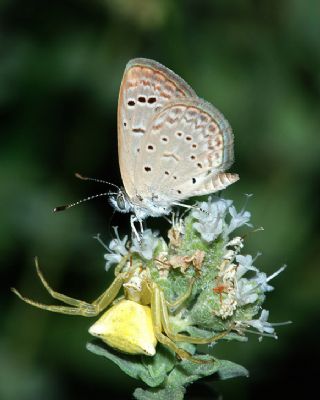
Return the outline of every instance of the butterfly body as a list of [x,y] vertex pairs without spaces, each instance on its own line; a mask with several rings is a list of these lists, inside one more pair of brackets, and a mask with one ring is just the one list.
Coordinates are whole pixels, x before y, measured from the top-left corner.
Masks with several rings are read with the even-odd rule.
[[160,202],[154,195],[150,198],[145,199],[138,195],[131,198],[130,199],[124,188],[120,188],[118,193],[114,196],[111,196],[109,199],[113,207],[118,211],[123,213],[127,213],[131,212],[135,215],[137,220],[143,220],[149,216],[156,217],[169,214],[172,208],[169,205],[168,200]]
[[118,146],[120,169],[124,187],[115,198],[111,199],[112,204],[121,212],[133,212],[135,220],[142,220],[149,216],[155,217],[168,214],[172,207],[193,196],[205,195],[222,189],[239,179],[238,175],[223,172],[233,164],[233,135],[229,123],[219,111],[209,103],[199,98],[191,87],[181,78],[172,71],[155,61],[141,58],[131,60],[126,67],[120,89],[118,107]]

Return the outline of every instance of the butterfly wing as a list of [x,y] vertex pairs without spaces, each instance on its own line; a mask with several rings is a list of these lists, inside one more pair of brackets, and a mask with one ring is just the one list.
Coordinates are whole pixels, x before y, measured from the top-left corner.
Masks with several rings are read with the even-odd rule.
[[134,178],[135,186],[144,204],[156,204],[168,206],[174,202],[198,195],[203,195],[215,192],[224,188],[238,179],[238,175],[223,173],[230,167],[234,160],[233,147],[233,136],[231,128],[228,122],[218,110],[210,104],[198,98],[185,99],[172,101],[154,116],[150,122],[146,132],[140,143],[140,150],[135,162]]
[[193,97],[197,97],[192,88],[182,79],[172,71],[155,61],[141,58],[131,60],[127,65],[125,70],[120,89],[118,105],[118,147],[120,170],[123,184],[130,199],[136,194],[136,183],[134,175],[134,167],[136,158],[139,154],[141,140],[146,134],[151,119],[166,105],[174,99]]

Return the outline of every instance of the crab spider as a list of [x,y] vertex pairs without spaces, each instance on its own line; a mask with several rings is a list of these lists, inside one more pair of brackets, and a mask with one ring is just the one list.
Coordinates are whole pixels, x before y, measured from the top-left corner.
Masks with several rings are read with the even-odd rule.
[[[192,280],[188,289],[182,296],[172,303],[167,301],[162,290],[151,279],[148,270],[141,267],[132,265],[132,260],[128,261],[130,256],[126,255],[115,269],[115,278],[111,284],[97,299],[90,303],[76,299],[54,291],[49,285],[41,272],[37,258],[35,258],[36,271],[44,287],[53,298],[67,305],[46,305],[35,301],[23,296],[20,292],[12,287],[12,291],[22,300],[31,305],[48,311],[71,315],[79,315],[87,317],[93,317],[106,310],[97,322],[89,328],[89,332],[93,335],[98,337],[115,349],[131,354],[143,354],[152,356],[156,353],[155,347],[158,341],[173,351],[182,359],[186,359],[196,363],[204,363],[208,362],[194,357],[189,353],[178,346],[176,342],[182,342],[196,344],[206,344],[214,342],[224,337],[231,329],[225,331],[208,338],[195,337],[172,332],[169,318],[170,310],[180,307],[191,294],[193,282]],[[117,299],[117,297],[122,287],[125,295]]]

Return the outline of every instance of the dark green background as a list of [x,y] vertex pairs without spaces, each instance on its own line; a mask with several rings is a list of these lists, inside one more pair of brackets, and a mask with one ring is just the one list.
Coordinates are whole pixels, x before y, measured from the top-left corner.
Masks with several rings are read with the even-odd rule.
[[[318,362],[315,351],[319,335],[319,177],[320,124],[319,119],[320,69],[320,6],[317,0],[226,1],[120,0],[2,0],[0,4],[0,87],[1,137],[0,152],[0,247],[1,261],[0,398],[6,400],[129,398],[136,382],[126,377],[113,364],[86,351],[85,344],[90,339],[87,329],[93,321],[84,318],[50,314],[23,304],[9,290],[13,285],[30,297],[45,302],[51,301],[34,274],[33,256],[38,255],[45,274],[54,287],[75,297],[91,300],[101,293],[110,280],[104,270],[103,248],[90,237],[99,231],[107,241],[110,237],[110,226],[119,224],[121,232],[128,232],[129,216],[116,214],[110,222],[113,211],[105,198],[60,214],[50,212],[54,206],[105,190],[104,186],[94,185],[76,180],[72,175],[75,171],[121,184],[116,151],[116,112],[118,91],[125,64],[129,59],[140,56],[152,58],[168,66],[189,82],[200,96],[215,104],[226,115],[234,129],[236,161],[231,170],[240,174],[241,180],[223,193],[241,207],[244,201],[243,193],[254,193],[249,205],[255,227],[263,226],[265,231],[247,236],[245,250],[254,255],[260,250],[263,254],[256,263],[269,275],[286,262],[288,269],[273,281],[277,289],[269,295],[265,307],[271,310],[270,322],[293,320],[295,324],[278,328],[279,340],[266,339],[260,344],[254,335],[248,343],[227,343],[217,346],[215,354],[242,364],[250,370],[252,377],[218,383],[215,387],[228,399],[304,398],[317,379],[311,360]],[[207,385],[195,385],[188,398],[201,399],[201,393],[207,393]],[[164,223],[159,220],[147,221],[153,226]]]

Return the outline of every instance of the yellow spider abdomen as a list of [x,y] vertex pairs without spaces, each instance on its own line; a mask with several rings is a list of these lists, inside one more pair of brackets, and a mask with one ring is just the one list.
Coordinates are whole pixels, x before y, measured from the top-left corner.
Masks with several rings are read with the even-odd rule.
[[153,356],[156,352],[155,348],[157,343],[153,328],[151,311],[150,307],[142,305],[133,301],[124,299],[119,302],[106,311],[96,323],[89,328],[89,333],[99,338],[112,347],[123,352],[131,354],[143,354]]

